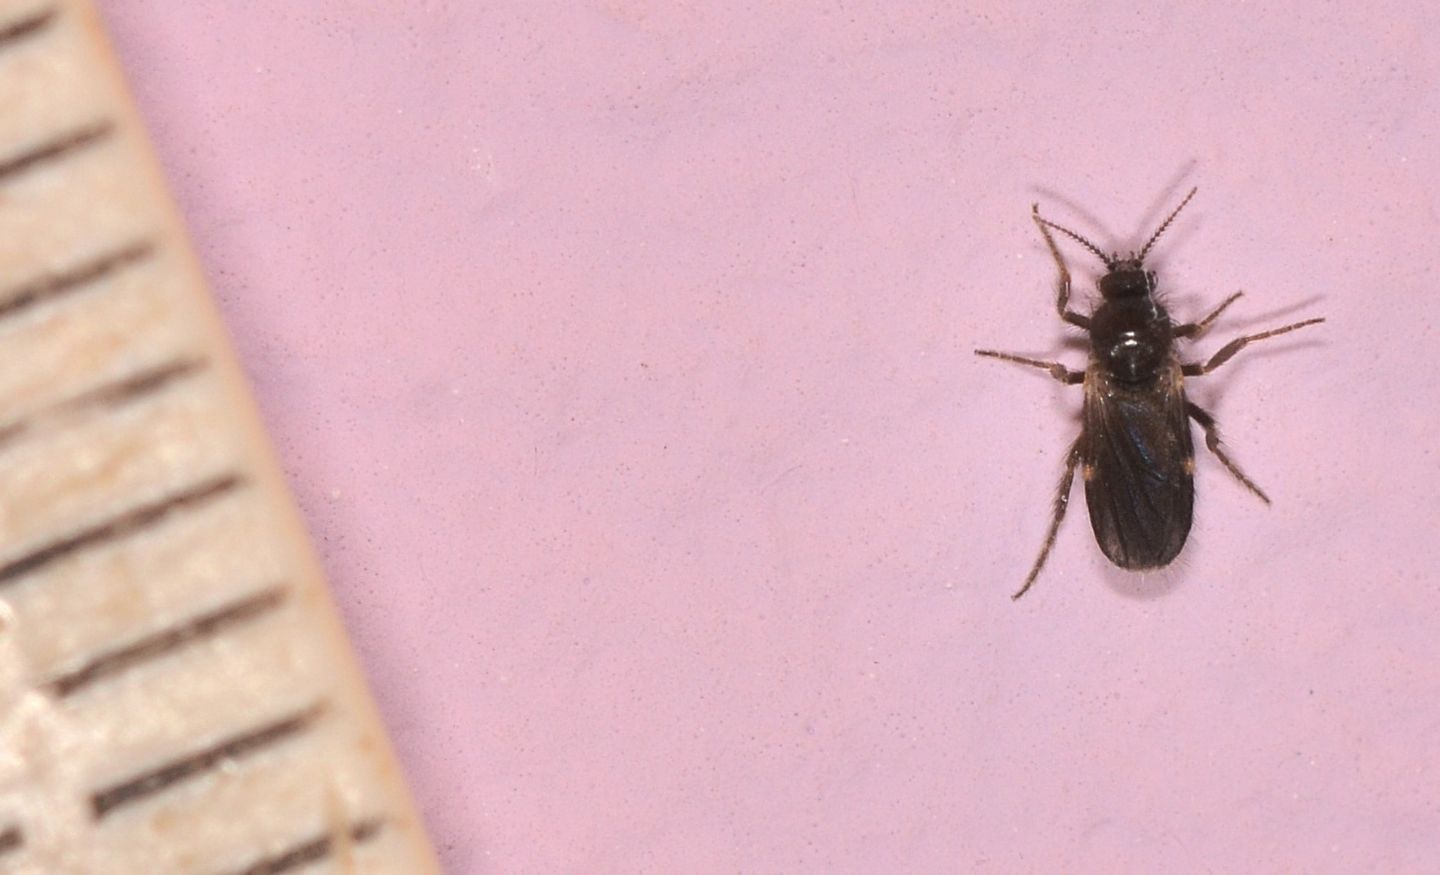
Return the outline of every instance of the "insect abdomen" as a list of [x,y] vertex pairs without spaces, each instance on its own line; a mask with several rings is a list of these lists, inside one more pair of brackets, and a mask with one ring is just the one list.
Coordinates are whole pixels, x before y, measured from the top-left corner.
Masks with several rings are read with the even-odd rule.
[[1185,545],[1191,525],[1193,509],[1193,451],[1183,393],[1178,388],[1136,392],[1118,388],[1103,378],[1087,383],[1085,446],[1083,455],[1087,504],[1096,541],[1110,561],[1123,568],[1133,570],[1162,567],[1170,563]]

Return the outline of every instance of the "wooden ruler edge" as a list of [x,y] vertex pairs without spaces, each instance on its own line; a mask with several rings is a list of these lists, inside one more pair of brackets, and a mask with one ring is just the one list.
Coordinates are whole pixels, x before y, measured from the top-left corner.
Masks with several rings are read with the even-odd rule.
[[256,487],[266,494],[270,506],[283,515],[280,528],[300,534],[289,547],[297,563],[297,590],[311,606],[310,618],[321,626],[337,665],[349,675],[343,681],[346,708],[382,731],[376,738],[373,759],[394,806],[387,812],[386,831],[394,830],[398,839],[408,832],[411,844],[430,872],[442,872],[405,781],[359,661],[340,620],[340,615],[296,502],[286,482],[274,448],[265,431],[260,411],[231,343],[202,266],[169,185],[101,16],[92,0],[58,0],[56,10],[74,19],[74,26],[82,29],[94,48],[99,65],[108,68],[119,87],[116,96],[116,114],[126,135],[133,140],[136,168],[157,193],[156,204],[161,209],[162,238],[173,241],[177,261],[183,264],[194,291],[189,302],[197,329],[206,334],[206,347],[214,352],[214,372],[229,391],[232,427],[246,430]]

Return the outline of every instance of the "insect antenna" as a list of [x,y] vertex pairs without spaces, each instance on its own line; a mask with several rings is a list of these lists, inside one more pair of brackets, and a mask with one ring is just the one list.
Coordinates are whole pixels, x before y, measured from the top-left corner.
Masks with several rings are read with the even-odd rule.
[[1177,207],[1173,210],[1157,229],[1138,254],[1137,259],[1142,262],[1148,252],[1162,234],[1194,196],[1198,190],[1198,187],[1193,187]]
[[1107,268],[1113,269],[1115,263],[1113,258],[1107,255],[1093,243],[1076,232],[1052,222],[1040,216],[1038,212],[1038,204],[1032,204],[1032,214],[1034,219],[1042,225],[1058,231],[1079,243],[1100,258]]

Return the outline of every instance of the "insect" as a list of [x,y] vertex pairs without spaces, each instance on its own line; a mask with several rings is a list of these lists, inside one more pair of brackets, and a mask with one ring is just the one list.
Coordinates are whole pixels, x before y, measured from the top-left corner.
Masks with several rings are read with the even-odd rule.
[[[1196,194],[1193,188],[1138,251],[1123,257],[1105,252],[1081,235],[1041,217],[1036,203],[1031,213],[1059,270],[1056,307],[1060,318],[1088,333],[1091,348],[1085,371],[1074,371],[1061,364],[993,350],[975,350],[976,354],[1044,369],[1060,383],[1084,385],[1082,429],[1067,454],[1050,525],[1040,553],[1022,586],[1011,598],[1018,599],[1030,589],[1046,562],[1067,509],[1076,467],[1081,468],[1089,514],[1096,541],[1109,560],[1125,570],[1144,570],[1167,566],[1184,547],[1192,522],[1195,462],[1189,422],[1192,418],[1204,431],[1206,447],[1240,483],[1269,505],[1269,497],[1236,465],[1222,446],[1215,418],[1185,397],[1184,378],[1202,376],[1214,371],[1250,344],[1326,321],[1316,317],[1232,340],[1202,364],[1181,362],[1175,341],[1198,339],[1243,292],[1234,293],[1198,322],[1175,323],[1158,300],[1155,273],[1145,269],[1144,260],[1163,233]],[[1097,282],[1102,300],[1089,316],[1070,310],[1071,276],[1050,229],[1070,237],[1101,259],[1107,271]]]

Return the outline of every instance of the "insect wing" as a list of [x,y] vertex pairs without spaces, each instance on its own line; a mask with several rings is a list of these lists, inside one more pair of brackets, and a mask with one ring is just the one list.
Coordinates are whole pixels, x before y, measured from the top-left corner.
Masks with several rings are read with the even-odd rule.
[[1124,569],[1141,569],[1165,566],[1181,551],[1191,526],[1193,506],[1193,450],[1183,394],[1176,364],[1175,379],[1163,373],[1155,385],[1139,391],[1118,387],[1094,369],[1087,375],[1085,405],[1085,480],[1087,504],[1095,537],[1106,557]]

